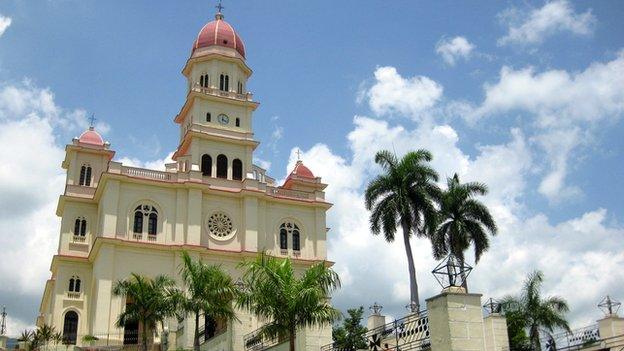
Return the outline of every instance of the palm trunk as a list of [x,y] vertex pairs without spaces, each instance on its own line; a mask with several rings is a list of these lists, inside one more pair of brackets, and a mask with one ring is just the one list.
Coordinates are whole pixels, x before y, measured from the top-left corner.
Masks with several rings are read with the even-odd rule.
[[463,256],[459,257],[459,261],[461,272],[462,282],[463,280],[462,286],[467,294],[468,292],[467,281],[466,276],[464,262],[465,264],[465,258]]
[[539,332],[536,326],[532,326],[530,330],[530,341],[534,350],[538,351],[541,350],[541,345],[540,341]]
[[142,330],[141,334],[142,340],[142,347],[141,347],[143,351],[147,351],[147,330],[145,321],[143,321],[141,322],[142,326]]
[[288,333],[290,334],[289,343],[289,350],[291,351],[295,351],[295,347],[296,331],[292,330]]
[[194,351],[198,351],[200,350],[199,339],[199,312],[195,312],[195,320],[194,339]]
[[418,292],[418,286],[417,282],[415,269],[411,247],[409,239],[410,239],[410,232],[409,227],[406,223],[402,223],[403,235],[404,243],[407,257],[408,261],[408,267],[410,279],[410,297],[411,299],[410,304],[412,307],[412,312],[416,312],[420,311],[419,297]]

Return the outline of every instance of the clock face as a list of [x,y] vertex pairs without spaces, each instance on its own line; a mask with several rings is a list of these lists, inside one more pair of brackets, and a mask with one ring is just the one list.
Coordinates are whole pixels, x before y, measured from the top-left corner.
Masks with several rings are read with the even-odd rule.
[[224,125],[225,125],[229,123],[229,118],[228,116],[224,114],[220,114],[218,117],[219,124],[220,123]]

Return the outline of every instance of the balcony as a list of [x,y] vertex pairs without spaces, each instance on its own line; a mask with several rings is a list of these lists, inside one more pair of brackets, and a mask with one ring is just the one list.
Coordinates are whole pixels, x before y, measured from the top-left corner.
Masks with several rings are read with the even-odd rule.
[[74,185],[66,184],[64,195],[68,196],[84,198],[93,198],[94,194],[95,194],[96,188],[94,187]]
[[267,187],[266,190],[267,194],[272,196],[290,198],[304,200],[315,200],[315,194],[313,193],[306,192],[276,187]]
[[127,166],[121,166],[121,174],[137,178],[150,179],[164,181],[171,181],[175,174],[169,173],[168,172],[139,168]]
[[253,94],[250,92],[240,94],[232,91],[223,91],[215,88],[209,87],[201,87],[199,83],[200,82],[196,82],[191,90],[194,92],[215,96],[223,97],[236,100],[243,101],[248,101],[253,102]]
[[80,300],[82,299],[82,295],[81,292],[73,292],[69,291],[67,292],[66,293],[66,298],[72,300]]
[[148,235],[147,237],[147,241],[150,242],[156,242],[157,240],[157,236],[155,235]]
[[74,235],[72,237],[72,243],[85,243],[86,241],[86,236]]

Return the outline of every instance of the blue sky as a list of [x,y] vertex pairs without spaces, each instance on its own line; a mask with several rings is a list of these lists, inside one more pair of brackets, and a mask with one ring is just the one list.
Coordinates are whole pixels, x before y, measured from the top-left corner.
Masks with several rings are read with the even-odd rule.
[[[361,198],[362,187],[376,171],[366,145],[396,148],[399,153],[418,147],[432,148],[442,177],[457,171],[468,179],[491,181],[488,204],[495,207],[499,221],[505,224],[497,244],[501,254],[480,265],[499,265],[517,245],[529,251],[546,236],[542,245],[554,244],[539,257],[526,256],[509,263],[514,281],[501,285],[502,276],[478,280],[475,285],[492,294],[511,293],[529,269],[540,268],[553,275],[560,273],[542,259],[556,253],[560,239],[574,242],[560,253],[581,257],[575,262],[559,257],[558,265],[581,270],[597,280],[592,294],[578,299],[574,316],[579,324],[591,321],[593,300],[607,293],[606,288],[624,284],[622,273],[605,281],[588,271],[597,262],[586,256],[596,252],[599,261],[624,262],[622,244],[608,245],[622,240],[624,215],[623,115],[624,111],[624,3],[617,1],[583,2],[568,1],[478,2],[433,1],[224,1],[225,17],[245,40],[248,62],[254,73],[248,87],[262,104],[253,117],[256,136],[262,143],[255,156],[270,163],[270,174],[283,179],[297,147],[304,151],[304,160],[330,184],[329,200],[337,203],[328,220],[332,228],[329,254],[346,277],[348,290],[335,300],[344,309],[350,300],[367,306],[373,298],[386,301],[390,312],[398,315],[405,291],[400,280],[407,272],[378,279],[389,286],[388,295],[376,294],[357,279],[362,268],[357,257],[376,250],[354,242],[370,240],[370,235],[351,236],[354,227],[366,231],[365,211],[345,205]],[[94,112],[119,158],[148,166],[166,157],[177,145],[177,129],[172,120],[184,102],[185,84],[181,71],[197,32],[215,14],[212,1],[118,1],[64,0],[32,1],[0,0],[0,94],[0,123],[12,126],[42,123],[53,161],[61,154],[55,151],[85,127],[85,117]],[[0,292],[20,307],[18,322],[25,326],[35,311],[30,302],[38,300],[50,251],[57,239],[53,236],[47,249],[41,249],[42,263],[32,274],[36,282]],[[0,237],[17,222],[49,207],[48,196],[35,197],[16,219],[1,219]],[[561,294],[578,286],[554,277],[549,292]],[[58,162],[41,171],[59,177]],[[423,258],[420,275],[426,276],[431,260]],[[579,244],[593,235],[603,243]],[[50,200],[61,191],[50,184]],[[12,149],[8,135],[0,146]],[[351,248],[352,255],[342,254],[343,247]],[[37,187],[22,184],[26,193]],[[340,176],[330,174],[332,169],[344,171]],[[16,107],[16,93],[23,103]],[[419,242],[425,257],[427,246]],[[400,244],[391,246],[401,254]]]

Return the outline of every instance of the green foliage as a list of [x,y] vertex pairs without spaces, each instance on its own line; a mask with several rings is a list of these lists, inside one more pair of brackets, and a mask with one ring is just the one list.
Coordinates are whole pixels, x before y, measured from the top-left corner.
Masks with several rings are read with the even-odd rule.
[[239,266],[245,269],[243,280],[245,288],[239,293],[238,302],[240,306],[249,310],[259,318],[270,322],[260,328],[259,335],[269,339],[278,338],[282,339],[289,338],[290,342],[290,350],[294,351],[295,339],[297,329],[305,327],[318,326],[332,323],[340,317],[340,312],[335,309],[328,303],[332,292],[340,286],[339,276],[323,262],[315,264],[308,268],[298,277],[295,272],[291,259],[279,259],[262,253],[254,260],[244,262]]
[[526,339],[526,331],[528,331],[528,342],[531,349],[540,350],[540,332],[544,332],[549,335],[557,328],[570,331],[569,325],[564,316],[569,310],[567,303],[563,298],[554,296],[542,299],[540,294],[543,281],[543,273],[540,271],[533,271],[526,279],[522,290],[520,296],[507,296],[500,302],[508,321],[508,330],[512,350],[524,350]]
[[147,333],[155,328],[158,323],[162,323],[167,317],[172,316],[175,310],[175,297],[177,294],[174,281],[170,278],[166,276],[160,275],[153,279],[148,277],[132,273],[128,279],[117,281],[113,287],[112,291],[114,296],[120,296],[132,303],[126,304],[125,310],[118,316],[117,327],[124,327],[127,322],[138,322],[142,328],[142,345],[143,350],[147,350]]
[[186,287],[186,292],[177,295],[176,299],[178,307],[186,314],[193,314],[195,319],[194,350],[199,351],[199,317],[202,312],[205,316],[214,320],[230,320],[236,317],[233,304],[236,296],[236,290],[231,277],[218,265],[208,265],[198,260],[193,260],[187,252],[182,252],[182,259],[181,274]]
[[335,348],[347,351],[351,351],[368,348],[365,336],[368,329],[361,324],[364,312],[364,308],[361,306],[358,308],[348,309],[347,312],[349,317],[345,318],[341,326],[333,328],[332,334],[335,345]]
[[31,341],[34,336],[34,332],[31,330],[26,330],[23,330],[17,340],[19,342],[27,342]]
[[489,247],[488,232],[495,236],[497,230],[497,226],[487,207],[473,197],[477,195],[486,195],[488,191],[485,184],[475,182],[461,183],[457,174],[447,180],[447,189],[443,191],[441,196],[437,230],[434,232],[432,240],[434,256],[437,259],[441,259],[450,253],[462,262],[464,261],[464,253],[473,243],[475,252],[475,261],[478,261],[481,256]]
[[382,167],[383,173],[369,183],[365,193],[365,203],[367,210],[371,211],[370,224],[371,231],[375,235],[383,234],[387,242],[394,242],[397,226],[401,226],[408,263],[410,279],[411,302],[416,304],[418,310],[419,298],[413,257],[409,239],[412,233],[418,236],[428,236],[436,230],[437,214],[435,203],[441,196],[441,192],[437,185],[438,175],[432,167],[428,166],[433,157],[429,151],[420,149],[414,152],[408,152],[402,159],[398,159],[393,153],[385,150],[378,152],[375,157],[375,162]]
[[91,343],[99,340],[100,339],[92,335],[85,335],[82,337],[82,341],[86,343]]

